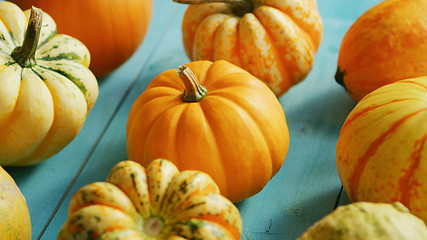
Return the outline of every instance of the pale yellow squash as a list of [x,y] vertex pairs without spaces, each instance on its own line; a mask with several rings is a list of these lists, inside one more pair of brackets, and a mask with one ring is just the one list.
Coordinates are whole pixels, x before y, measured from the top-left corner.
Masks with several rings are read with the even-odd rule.
[[57,34],[55,22],[50,16],[36,9],[32,11],[32,22],[28,24],[30,17],[30,9],[24,12],[15,4],[8,2],[0,2],[0,130],[0,166],[17,166],[35,164],[40,162],[55,154],[67,145],[79,132],[89,111],[96,101],[98,94],[98,87],[97,80],[89,69],[90,55],[86,47],[79,41],[72,37],[61,34]]

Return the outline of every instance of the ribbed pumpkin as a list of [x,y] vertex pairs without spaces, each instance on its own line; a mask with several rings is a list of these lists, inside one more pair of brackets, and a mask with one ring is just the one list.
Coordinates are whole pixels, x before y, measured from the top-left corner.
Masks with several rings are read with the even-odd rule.
[[20,190],[11,176],[0,166],[0,239],[5,240],[13,240],[17,239],[22,240],[31,240],[31,222],[28,208],[25,200]]
[[423,0],[412,0],[408,1],[394,0],[385,0],[369,10],[357,19],[347,32],[342,41],[339,53],[338,62],[338,69],[335,77],[337,81],[345,87],[349,94],[354,100],[358,101],[365,95],[381,86],[403,79],[423,76],[427,75],[427,20],[426,15],[427,1]]
[[306,231],[298,240],[391,240],[423,240],[427,239],[427,227],[423,221],[411,214],[405,206],[398,202],[392,204],[384,203],[359,202],[340,206],[331,213],[317,222]]
[[34,6],[41,8],[55,19],[58,26],[59,33],[67,34],[71,36],[75,37],[84,43],[90,51],[92,59],[90,67],[91,71],[99,78],[104,76],[116,69],[132,56],[142,42],[149,27],[153,6],[153,0],[115,0],[111,1],[101,0],[11,0],[23,9],[28,9]]
[[12,3],[3,1],[0,5],[0,69],[0,165],[26,165],[35,164],[55,154],[67,145],[79,132],[89,111],[96,101],[98,94],[98,87],[97,80],[89,69],[90,55],[87,48],[75,38],[61,34],[57,34],[55,22],[50,16],[38,9],[32,9],[30,18],[30,10],[23,12],[19,7]]
[[170,162],[163,159],[156,159],[145,169],[138,163],[131,161],[121,161],[112,170],[106,182],[98,182],[89,184],[81,188],[72,198],[69,207],[69,218],[62,227],[58,236],[57,240],[92,239],[140,240],[147,239],[158,240],[173,239],[239,240],[241,236],[242,222],[238,209],[227,199],[220,194],[218,187],[209,175],[199,171],[180,171]]
[[175,2],[191,4],[186,11],[182,22],[183,42],[187,54],[192,61],[201,60],[209,60],[214,61],[223,59],[243,68],[266,83],[278,97],[292,86],[304,79],[311,70],[316,53],[321,41],[323,29],[323,23],[317,8],[316,0],[293,0],[289,1],[277,0],[219,0],[174,0]]
[[427,76],[413,79],[402,80],[379,88],[369,94],[359,102],[349,115],[341,129],[336,148],[336,161],[338,172],[345,190],[352,201],[389,202],[399,201],[409,208],[412,213],[427,222],[427,90]]
[[289,134],[283,109],[276,97],[265,84],[244,70],[223,60],[214,62],[206,61],[190,62],[177,70],[171,69],[159,74],[133,104],[128,118],[127,129],[127,148],[128,158],[139,162],[145,166],[157,158],[165,158],[173,162],[181,170],[194,169],[208,173],[220,187],[222,194],[234,202],[238,202],[259,192],[278,171],[283,164],[289,145]]

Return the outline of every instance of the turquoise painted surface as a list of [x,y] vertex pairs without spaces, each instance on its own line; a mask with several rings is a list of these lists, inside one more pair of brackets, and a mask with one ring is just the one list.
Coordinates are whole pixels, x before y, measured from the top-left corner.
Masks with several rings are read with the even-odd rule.
[[[318,5],[324,24],[324,36],[318,52],[313,70],[306,79],[279,98],[285,112],[291,136],[290,148],[284,164],[279,172],[260,193],[242,202],[237,204],[243,218],[243,239],[295,239],[313,223],[332,211],[339,204],[349,203],[347,196],[341,192],[341,184],[335,168],[335,146],[340,128],[346,117],[355,104],[343,89],[333,79],[341,40],[347,30],[360,15],[380,0],[319,0]],[[149,31],[143,43],[135,54],[127,63],[107,77],[99,80],[100,92],[99,98],[76,139],[56,156],[36,166],[20,168],[5,168],[15,180],[26,198],[31,215],[33,239],[55,239],[59,229],[66,219],[68,205],[71,197],[80,187],[95,181],[103,181],[114,164],[126,158],[126,146],[125,133],[127,116],[134,101],[144,90],[147,84],[160,73],[189,61],[182,46],[181,22],[186,6],[174,3],[168,0],[155,0],[154,12]]]

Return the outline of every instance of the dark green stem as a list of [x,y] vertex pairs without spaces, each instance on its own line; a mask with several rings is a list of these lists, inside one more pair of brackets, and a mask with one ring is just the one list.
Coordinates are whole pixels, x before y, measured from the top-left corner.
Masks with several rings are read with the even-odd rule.
[[177,72],[180,78],[183,82],[184,84],[186,89],[184,90],[183,97],[183,101],[186,102],[198,102],[202,100],[207,94],[207,89],[199,83],[198,79],[197,78],[194,74],[187,66],[183,65],[179,66]]
[[253,11],[255,7],[252,0],[172,0],[175,2],[185,4],[196,4],[217,3],[224,3],[229,4],[233,7],[232,8],[233,13],[239,16],[243,16],[245,14]]
[[26,68],[34,66],[36,62],[35,59],[35,55],[37,48],[41,30],[42,22],[43,11],[38,8],[32,7],[27,29],[22,46],[17,47],[12,51],[11,56],[21,67]]

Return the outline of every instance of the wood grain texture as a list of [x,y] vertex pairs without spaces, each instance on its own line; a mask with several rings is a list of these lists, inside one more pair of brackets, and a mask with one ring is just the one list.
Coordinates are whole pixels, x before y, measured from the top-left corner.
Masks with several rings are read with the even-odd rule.
[[[286,94],[279,98],[286,115],[290,133],[290,148],[284,164],[278,173],[260,193],[237,204],[243,218],[243,239],[296,239],[313,223],[332,211],[336,205],[350,203],[345,193],[341,191],[341,184],[335,167],[335,147],[339,131],[347,115],[355,104],[342,87],[337,84],[333,78],[335,73],[339,47],[344,34],[356,18],[379,1],[365,0],[340,1],[336,0],[318,0],[319,10],[324,22],[324,35],[312,71],[304,81],[290,89]],[[99,79],[100,91],[98,100],[88,117],[80,133],[69,146],[52,158],[36,166],[21,168],[5,168],[15,180],[26,198],[30,212],[32,223],[33,239],[55,239],[60,227],[66,221],[69,202],[73,194],[81,187],[92,182],[105,180],[112,167],[119,161],[126,159],[126,128],[127,116],[134,101],[142,93],[149,82],[161,72],[189,62],[182,44],[181,22],[186,6],[174,3],[168,0],[154,1],[154,11],[151,26],[143,43],[133,57],[119,69],[103,79]]]

